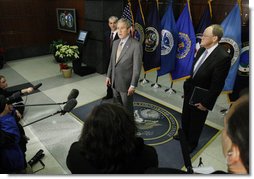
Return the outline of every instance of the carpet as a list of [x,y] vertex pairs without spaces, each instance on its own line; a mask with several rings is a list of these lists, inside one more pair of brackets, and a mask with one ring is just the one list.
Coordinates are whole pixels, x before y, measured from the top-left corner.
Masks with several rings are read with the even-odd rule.
[[[184,161],[182,155],[181,149],[180,142],[173,139],[173,135],[177,134],[177,131],[181,124],[181,113],[178,112],[172,109],[146,97],[139,94],[134,94],[134,114],[136,118],[142,118],[145,122],[137,124],[138,130],[137,135],[143,138],[146,144],[154,146],[158,154],[159,163],[159,167],[165,167],[181,169],[184,165]],[[198,153],[202,150],[210,143],[214,140],[217,135],[219,135],[219,130],[205,124],[199,142],[199,144],[191,155],[192,161],[196,158]],[[72,114],[78,118],[79,120],[84,121],[93,108],[93,107],[102,103],[108,102],[112,102],[112,100],[103,101],[100,99],[85,105],[81,106],[77,108],[73,109]]]

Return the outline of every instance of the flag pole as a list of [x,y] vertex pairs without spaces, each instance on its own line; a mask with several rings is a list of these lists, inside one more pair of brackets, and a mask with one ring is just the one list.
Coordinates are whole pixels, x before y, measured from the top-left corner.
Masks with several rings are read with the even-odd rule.
[[166,89],[165,92],[171,94],[175,94],[176,92],[177,91],[173,89],[173,82],[172,80],[170,87],[171,88]]
[[145,84],[149,83],[149,80],[146,79],[146,72],[144,75],[144,78],[139,81],[140,83],[144,85]]
[[161,88],[161,86],[162,85],[158,84],[158,76],[157,74],[156,81],[154,84],[151,84],[151,87],[156,88]]

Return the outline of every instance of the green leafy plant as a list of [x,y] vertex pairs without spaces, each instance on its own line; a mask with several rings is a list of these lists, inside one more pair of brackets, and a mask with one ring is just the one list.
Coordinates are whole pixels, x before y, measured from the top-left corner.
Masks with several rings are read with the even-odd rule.
[[60,44],[67,44],[67,42],[66,42],[61,39],[53,41],[52,42],[49,47],[49,52],[53,54],[55,54],[56,50],[56,46]]
[[62,63],[66,63],[79,58],[79,51],[78,46],[74,45],[75,46],[67,45],[60,44],[56,46],[56,49],[55,56],[62,60],[61,61]]

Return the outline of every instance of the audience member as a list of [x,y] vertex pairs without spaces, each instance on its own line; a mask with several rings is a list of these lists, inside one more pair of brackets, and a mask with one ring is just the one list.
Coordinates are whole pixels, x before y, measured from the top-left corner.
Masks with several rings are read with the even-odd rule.
[[21,138],[19,129],[17,125],[17,122],[14,117],[15,111],[15,109],[13,109],[12,105],[8,104],[6,98],[2,95],[0,95],[0,127],[1,133],[5,135],[5,139],[8,139],[5,144],[1,142],[0,155],[0,164],[1,172],[6,173],[22,173],[22,172],[26,167],[26,162],[24,153],[23,153],[19,144]]
[[[23,106],[19,107],[16,107],[14,111],[15,111],[15,115],[14,116],[17,122],[17,125],[19,129],[20,133],[20,140],[19,144],[24,154],[25,154],[26,150],[27,150],[26,146],[28,138],[27,137],[23,128],[19,122],[22,117],[23,119],[23,114],[25,107]],[[0,95],[6,96],[5,97],[5,98],[9,97],[15,93],[15,92],[19,92],[17,91],[11,91],[7,90],[8,84],[6,78],[2,75],[0,75]],[[23,94],[28,94],[33,92],[34,91],[33,87],[29,87],[21,90],[19,91]],[[18,97],[16,101],[15,101],[17,105],[25,105],[21,102],[22,100],[21,96],[19,99]]]
[[[104,50],[104,58],[105,62],[106,68],[107,70],[109,65],[110,60],[110,56],[111,54],[113,41],[119,39],[117,32],[117,25],[118,17],[114,16],[110,16],[108,19],[108,25],[110,29],[110,31],[106,31],[104,34],[105,47]],[[113,98],[113,92],[110,84],[109,86],[108,84],[107,89],[107,95],[102,99],[108,99]]]
[[226,158],[229,173],[238,174],[248,174],[249,172],[249,116],[249,94],[245,94],[239,98],[236,102],[234,102],[226,115],[224,119],[224,128],[222,134],[222,144],[223,152]]
[[[4,95],[6,98],[11,96],[12,95],[16,92],[18,91],[11,91],[7,90],[8,84],[6,78],[2,75],[0,75],[0,95]],[[24,107],[20,107],[16,108],[16,110],[18,118],[22,118],[23,113],[24,111]],[[30,87],[26,88],[19,91],[23,94],[30,93],[34,91],[33,88],[34,87]],[[14,102],[21,102],[22,100],[21,96],[20,98],[16,98],[18,99]],[[24,103],[18,103],[21,105]]]
[[66,160],[69,170],[74,174],[91,174],[114,173],[125,173],[131,174],[144,173],[145,170],[150,167],[158,167],[158,157],[155,149],[151,146],[145,145],[143,139],[136,136],[136,125],[133,116],[128,113],[126,109],[118,105],[106,103],[95,107],[85,122],[81,136],[78,142],[74,142],[71,146]]

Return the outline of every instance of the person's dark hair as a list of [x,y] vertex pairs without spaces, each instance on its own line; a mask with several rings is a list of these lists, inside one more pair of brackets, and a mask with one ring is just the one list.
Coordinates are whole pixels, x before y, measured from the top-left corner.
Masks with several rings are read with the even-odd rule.
[[228,127],[227,131],[228,135],[234,144],[238,146],[240,151],[240,156],[244,166],[249,174],[249,96],[245,95],[240,98],[243,98],[241,102],[235,107],[235,110],[229,118],[228,121]]
[[223,29],[220,25],[216,24],[212,25],[213,30],[212,28],[212,31],[213,35],[218,37],[218,43],[220,41],[223,36]]
[[96,166],[101,169],[105,173],[109,173],[120,170],[123,170],[124,166],[126,166],[128,160],[135,148],[136,133],[137,129],[135,124],[134,117],[127,112],[123,107],[113,104],[106,103],[95,107],[90,114],[84,124],[83,130],[80,138],[81,146],[81,150],[88,160],[92,162],[101,161],[98,163],[92,163]]
[[0,113],[2,113],[5,109],[6,103],[7,105],[7,101],[5,97],[6,96],[0,95]]

